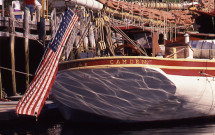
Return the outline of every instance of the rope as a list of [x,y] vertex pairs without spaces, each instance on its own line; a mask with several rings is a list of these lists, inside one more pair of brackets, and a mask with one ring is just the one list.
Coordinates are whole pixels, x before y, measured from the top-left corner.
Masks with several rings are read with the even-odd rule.
[[16,71],[14,72],[18,73],[26,75],[33,76],[35,75],[24,73],[26,72],[23,72],[11,69],[4,67],[0,66],[0,69],[2,69],[10,71]]
[[99,49],[101,50],[105,50],[106,49],[106,45],[104,41],[105,37],[104,39],[104,28],[103,30],[104,24],[104,19],[101,17],[97,19],[96,20],[97,24],[96,22],[99,32],[100,38],[101,38],[99,42]]
[[106,33],[106,38],[109,49],[111,53],[111,55],[115,56],[114,47],[113,46],[111,32],[110,23],[107,22],[107,25],[104,26],[106,30],[107,34]]
[[[208,112],[208,114],[211,112],[214,107],[213,108],[214,104],[214,90],[212,86],[210,81],[208,81],[210,85],[211,89],[212,99],[210,108]],[[214,80],[214,77],[213,78]]]
[[205,73],[201,72],[199,73],[203,76],[207,76],[215,78],[215,76]]
[[[86,29],[85,30],[81,36],[79,41],[77,45],[77,46],[81,46],[79,45],[83,42],[84,36],[85,38],[88,33],[91,26],[92,25],[88,25],[90,24],[90,20],[92,19],[89,19],[86,25],[87,26],[89,27],[84,28]],[[78,48],[80,47],[75,48],[77,49],[74,53],[76,55],[78,53]],[[91,18],[91,15],[88,17]]]
[[178,53],[184,50],[185,49],[187,48],[183,48],[177,51],[177,52],[170,54],[172,55],[165,56],[168,58],[172,57],[173,55]]
[[[166,56],[168,58],[173,56],[173,55],[178,53],[184,50],[185,49],[187,48],[185,47],[181,49],[176,52]],[[192,47],[188,44],[188,47],[193,51]]]
[[148,56],[145,50],[144,51],[135,44],[133,40],[128,37],[123,31],[115,26],[113,22],[112,23],[112,27],[115,31],[119,33],[126,39],[135,47],[144,55]]

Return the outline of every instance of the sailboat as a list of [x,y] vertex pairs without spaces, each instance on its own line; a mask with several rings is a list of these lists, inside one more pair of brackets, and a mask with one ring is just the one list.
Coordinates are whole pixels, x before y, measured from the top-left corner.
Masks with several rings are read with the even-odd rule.
[[[60,62],[56,79],[52,89],[52,94],[57,104],[65,119],[80,122],[141,122],[150,121],[171,120],[209,116],[213,116],[215,113],[214,107],[215,89],[215,82],[214,78],[215,72],[215,61],[213,55],[214,40],[194,40],[190,39],[188,34],[185,35],[183,43],[172,43],[165,46],[166,50],[162,52],[161,47],[154,45],[155,42],[149,45],[154,47],[157,51],[152,49],[152,54],[144,50],[152,48],[139,45],[134,45],[133,40],[126,36],[124,32],[133,38],[144,33],[144,30],[136,29],[126,25],[120,27],[113,24],[109,27],[122,34],[122,37],[125,38],[128,44],[121,44],[118,38],[118,46],[114,49],[107,47],[109,51],[108,55],[99,56],[95,54],[87,58],[87,52],[84,57],[67,61]],[[204,46],[208,46],[206,49],[200,49]],[[205,54],[205,57],[200,56],[200,53]],[[105,21],[107,16],[103,17]],[[116,36],[111,38],[117,39]],[[83,0],[80,4],[84,4]],[[121,31],[124,27],[125,31]],[[110,9],[105,10],[110,12]],[[112,1],[116,3],[117,1]],[[80,53],[80,55],[85,53]]]
[[[61,57],[55,80],[51,89],[51,94],[60,111],[65,119],[77,122],[122,122],[126,123],[139,122],[168,120],[172,120],[210,116],[214,116],[215,112],[215,79],[214,40],[190,38],[189,34],[185,34],[182,42],[177,41],[166,43],[166,46],[158,45],[159,32],[163,33],[165,41],[168,33],[173,33],[175,28],[183,30],[188,27],[180,21],[173,18],[169,11],[165,12],[169,17],[158,16],[154,18],[152,10],[148,14],[144,9],[139,12],[130,12],[125,6],[133,3],[124,3],[124,8],[121,4],[125,1],[81,0],[66,1],[70,3],[76,4],[75,9],[79,17],[79,22],[74,28],[75,30],[68,36],[68,40]],[[181,6],[174,4],[172,9],[190,7],[190,3]],[[193,21],[186,20],[185,24],[192,24]],[[115,19],[120,19],[124,21],[118,23]],[[159,8],[168,8],[161,4]],[[116,11],[120,8],[126,12]],[[180,17],[182,18],[187,15],[183,14]],[[134,2],[132,6],[138,6]],[[143,11],[146,14],[140,15]],[[151,9],[153,5],[151,2]],[[191,18],[190,15],[186,16]]]

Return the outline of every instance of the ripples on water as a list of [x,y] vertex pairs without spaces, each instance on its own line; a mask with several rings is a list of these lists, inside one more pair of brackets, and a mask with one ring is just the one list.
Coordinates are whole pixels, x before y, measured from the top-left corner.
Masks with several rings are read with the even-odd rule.
[[10,121],[4,122],[0,121],[0,135],[6,135],[11,134],[15,135],[26,134],[53,135],[61,135],[59,134],[66,135],[142,135],[161,134],[192,135],[211,135],[215,134],[215,118],[201,118],[189,120],[172,121],[166,122],[155,122],[124,125],[102,125],[84,124],[70,123],[66,122],[61,118],[60,113],[54,117],[46,118],[40,118],[36,123],[34,119],[27,118],[24,120]]

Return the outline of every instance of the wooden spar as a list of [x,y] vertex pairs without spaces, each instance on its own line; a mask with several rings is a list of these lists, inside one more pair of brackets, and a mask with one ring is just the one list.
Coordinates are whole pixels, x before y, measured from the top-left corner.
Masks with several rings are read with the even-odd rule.
[[46,0],[46,12],[47,14],[46,19],[48,19],[48,0]]
[[15,69],[15,56],[14,52],[15,48],[15,34],[14,19],[13,9],[10,5],[9,9],[10,11],[10,40],[11,56],[11,62],[12,76],[12,80],[13,96],[17,95],[16,94],[16,84]]
[[24,24],[23,28],[24,26],[24,30],[25,46],[25,70],[27,74],[26,77],[26,87],[30,86],[29,85],[29,38],[28,38],[30,30],[29,29],[29,20],[30,14],[29,10],[25,9],[24,14]]

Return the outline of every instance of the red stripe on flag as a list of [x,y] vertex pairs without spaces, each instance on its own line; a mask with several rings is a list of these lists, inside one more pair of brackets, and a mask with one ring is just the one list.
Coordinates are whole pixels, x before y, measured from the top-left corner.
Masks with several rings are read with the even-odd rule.
[[[46,77],[48,74],[50,74],[51,71],[50,72],[46,72],[46,74],[44,75]],[[28,110],[23,113],[27,113],[27,114],[30,114],[28,113]],[[49,69],[50,66],[50,63],[53,63],[51,62],[49,63],[49,66],[48,69]],[[44,79],[42,83],[42,85],[44,83]],[[31,98],[31,99],[34,99],[36,95],[35,95],[34,98]],[[56,59],[52,59],[56,61]],[[54,55],[55,57],[57,56]],[[38,93],[37,91],[36,93]],[[47,80],[46,80],[47,83]],[[30,105],[30,104],[27,104]],[[59,53],[59,51],[58,52]],[[52,65],[54,65],[52,64]],[[43,87],[45,87],[43,86]],[[41,87],[40,88],[41,89]],[[32,115],[34,115],[32,114]],[[56,53],[55,54],[56,54]],[[47,68],[47,67],[46,67]],[[32,103],[31,103],[32,104]],[[24,111],[24,110],[23,111]]]
[[[34,105],[33,109],[36,109],[37,106],[40,101],[44,101],[45,101],[44,98],[45,94],[43,93],[41,93],[39,97],[42,97],[40,98],[37,99],[39,100],[37,100],[35,105]],[[74,27],[74,22],[66,35],[65,34],[66,40],[65,38],[62,44],[63,45],[65,44],[69,35]],[[53,84],[54,83],[50,83],[53,81],[49,82],[49,87],[47,89],[48,94],[51,89],[50,85],[51,87]],[[62,48],[59,55],[58,56],[57,62],[56,65],[57,63],[56,67],[58,64],[58,62],[60,58],[61,52],[63,51],[63,47]],[[56,68],[53,70],[57,70],[57,66]],[[54,71],[52,72],[56,72],[56,73],[58,72]],[[40,99],[42,98],[43,99],[42,100]],[[78,19],[77,17],[76,19]],[[54,76],[56,76],[55,74]],[[45,88],[44,89],[45,91]]]
[[[33,90],[34,90],[34,89],[36,85],[35,81],[36,83],[38,79],[40,79],[42,74],[41,71],[45,72],[45,70],[40,70],[40,72],[36,74],[36,75],[31,83],[31,84],[28,88],[28,89],[24,95],[23,97],[25,98],[23,98],[19,101],[17,109],[17,114],[18,112],[19,109],[21,109],[19,108],[23,106],[23,101],[24,103],[28,101],[25,100],[28,100],[26,99],[30,97],[26,95],[31,95]],[[44,69],[44,66],[43,65],[40,67],[43,67],[39,69],[43,69],[42,68]],[[51,52],[53,51],[49,52],[46,54],[52,53],[54,52]],[[43,60],[43,64],[47,62],[49,61],[44,62]],[[46,56],[46,58],[44,60],[48,58]],[[49,59],[51,58],[50,56]]]
[[[57,68],[53,77],[51,81],[51,86],[50,84],[48,89],[50,90],[47,90],[46,95],[45,93],[44,99],[48,99],[47,98],[52,87],[54,83],[57,73],[58,69],[57,71],[58,68]],[[42,100],[42,102],[40,106],[38,111],[37,116],[39,115],[44,105],[46,100]]]
[[[55,65],[56,57],[57,54],[54,53],[54,54],[53,58],[54,57],[51,61],[51,62],[48,63],[45,68],[45,72],[42,74],[42,78],[40,78],[40,82],[34,93],[30,98],[28,101],[27,105],[25,106],[27,107],[24,113],[23,111],[22,113],[27,114],[28,114],[28,110],[29,110],[32,104],[35,100],[34,101],[35,97],[36,99],[37,93],[38,95],[41,90],[41,93],[44,88],[42,90],[41,88],[45,86],[43,85],[47,85],[48,80],[46,80],[50,77],[49,73],[50,75],[50,70],[51,72],[54,67],[51,66]],[[51,49],[48,51],[52,51]]]
[[[43,70],[40,70],[43,72],[41,72],[35,76],[33,84],[32,82],[29,88],[29,91],[25,93],[27,94],[24,95],[25,98],[20,102],[21,108],[21,112],[20,112],[22,115],[24,110],[22,109],[26,103],[30,100],[30,98],[32,95],[35,89],[36,87],[37,89],[38,83],[39,81],[40,83],[39,79],[40,81],[43,74],[44,76],[44,72],[47,70],[44,70],[45,67],[43,66]],[[49,55],[50,53],[53,54],[53,53],[50,49],[48,52]],[[46,65],[50,63],[50,61],[47,61]],[[53,56],[49,58],[55,57]]]
[[[49,75],[49,79],[51,75],[54,76],[56,76],[52,73],[55,73],[55,71],[58,65],[58,62],[60,58],[61,53],[63,50],[63,45],[65,44],[68,37],[71,32],[72,28],[73,30],[74,24],[73,22],[71,26],[72,27],[68,26],[71,28],[68,28],[68,32],[66,34],[61,46],[59,53],[57,57],[59,57],[55,60],[54,64],[55,62],[54,66],[56,66],[56,68],[53,68],[52,71],[48,72],[51,73],[53,74],[48,74],[46,75]],[[43,93],[42,92],[50,91],[51,89],[50,90],[48,89],[49,87],[48,88],[44,87],[43,90],[39,90],[41,91],[40,95],[38,96],[37,97],[36,103],[34,105],[32,109],[31,115],[32,113],[33,115],[33,112],[36,108],[40,100],[41,102],[45,99],[43,97],[46,95]],[[50,80],[48,80],[45,85],[46,86],[48,82],[48,86],[52,85],[51,86],[54,84],[51,84],[51,80],[49,83],[48,81]],[[28,109],[27,112],[29,111]],[[34,97],[33,99],[35,99]],[[39,97],[41,98],[38,98]]]
[[[48,75],[50,77],[51,74],[49,73],[53,72],[51,67],[51,70],[49,70],[49,72],[46,72],[45,77],[47,78]],[[54,63],[53,62],[51,62],[52,65],[49,65],[50,68],[53,64],[54,66],[57,66],[55,65],[56,59],[53,59],[54,60]],[[44,81],[45,81],[46,84],[45,85],[47,85],[48,82],[48,80],[43,80],[42,84],[44,84]],[[27,110],[26,113],[29,113],[28,111],[29,111],[29,107],[32,107],[30,105]],[[58,49],[59,51],[57,52],[57,56],[61,49],[61,48]],[[36,94],[32,99],[35,99],[36,98],[36,96],[38,97]],[[41,86],[39,89],[41,91],[40,89],[41,89],[42,85]],[[43,89],[44,89],[44,86],[43,86]],[[39,94],[38,92],[35,92]],[[31,105],[32,103],[30,103]],[[48,68],[48,69],[50,69]],[[31,102],[33,101],[33,100]],[[61,43],[62,44],[62,43]],[[56,56],[55,56],[56,57]],[[35,100],[34,100],[35,101]],[[36,104],[36,103],[35,103]]]
[[[69,35],[74,27],[75,23],[77,22],[78,18],[76,15],[74,15],[66,31],[58,48],[57,53],[53,53],[53,51],[49,49],[46,56],[43,61],[36,75],[27,91],[23,97],[18,104],[16,110],[17,114],[22,114],[35,115],[35,111],[37,113],[36,116],[38,116],[46,100],[54,82],[57,72],[57,70],[59,59],[63,49],[63,45],[64,45]],[[29,110],[31,110],[30,112],[29,114]],[[47,79],[49,78],[50,80]],[[36,111],[34,110],[37,109]],[[51,58],[51,62],[50,60]]]

